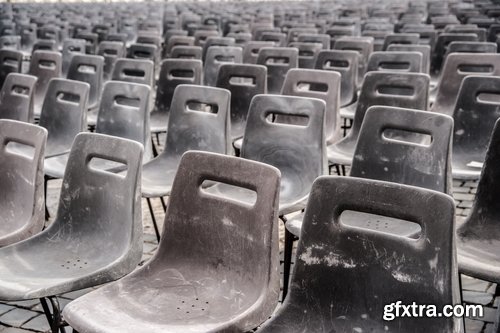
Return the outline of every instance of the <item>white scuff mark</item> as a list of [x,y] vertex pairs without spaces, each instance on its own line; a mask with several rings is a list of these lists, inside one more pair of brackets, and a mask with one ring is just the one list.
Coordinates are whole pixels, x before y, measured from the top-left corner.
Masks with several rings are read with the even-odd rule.
[[233,227],[234,226],[235,226],[233,222],[226,217],[223,217],[222,222],[224,225]]
[[414,279],[409,275],[405,273],[398,271],[392,271],[391,274],[395,279],[399,281],[404,283],[408,283],[413,282]]
[[358,327],[354,327],[353,330],[354,332],[358,332],[359,333],[363,332],[362,328]]
[[335,267],[353,268],[357,266],[352,259],[345,259],[341,257],[337,254],[330,252],[326,255],[319,257],[313,255],[313,249],[324,249],[320,246],[313,246],[308,248],[307,248],[305,252],[301,254],[300,258],[306,265],[310,265],[325,264],[330,267]]

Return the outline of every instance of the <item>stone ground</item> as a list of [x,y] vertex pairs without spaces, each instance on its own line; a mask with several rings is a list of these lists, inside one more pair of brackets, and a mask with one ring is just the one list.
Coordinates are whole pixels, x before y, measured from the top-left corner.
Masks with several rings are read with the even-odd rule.
[[[470,304],[480,304],[485,306],[485,314],[483,318],[466,319],[466,333],[494,333],[494,324],[498,319],[497,309],[500,301],[500,289],[495,284],[471,278],[466,276],[462,276],[462,292],[464,302]],[[20,302],[0,303],[0,333],[14,333],[49,332],[49,327],[41,306],[38,300],[29,300]],[[459,218],[469,214],[477,187],[477,182],[466,182],[454,181],[454,195],[456,202],[456,213]],[[141,265],[152,256],[157,247],[157,243],[150,215],[146,202],[143,202],[144,243],[143,260]],[[48,193],[48,203],[51,216],[55,215],[61,182],[57,180],[49,182]],[[72,300],[90,291],[90,289],[66,293],[58,296],[61,308]],[[156,219],[161,226],[164,216],[163,208],[159,200],[153,200]],[[282,258],[284,231],[280,222],[280,253]]]

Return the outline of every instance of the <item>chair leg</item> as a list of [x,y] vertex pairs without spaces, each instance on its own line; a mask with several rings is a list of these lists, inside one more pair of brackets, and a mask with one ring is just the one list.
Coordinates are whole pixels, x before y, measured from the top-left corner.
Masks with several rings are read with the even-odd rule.
[[47,204],[47,189],[48,185],[49,177],[45,175],[44,178],[44,197],[45,215],[45,221],[47,221],[50,219],[50,215]]
[[150,213],[152,220],[155,232],[158,242],[160,241],[160,235],[154,212],[151,202],[151,198],[146,198],[146,199]]
[[166,212],[166,207],[167,209],[166,201],[165,203],[164,197],[160,197],[160,198],[164,212]]
[[160,140],[160,134],[161,133],[157,132],[155,134],[158,146],[159,146],[161,145]]
[[289,283],[291,266],[292,253],[293,249],[294,235],[285,228],[285,241],[284,254],[283,283],[282,301],[284,301],[288,291],[288,287]]
[[[67,325],[62,319],[61,311],[59,303],[56,296],[52,296],[45,298],[40,298],[40,302],[41,304],[48,322],[51,329],[51,333],[66,333],[65,326]],[[47,300],[50,302],[52,309],[52,313],[48,305]]]
[[346,172],[345,165],[341,165],[342,172],[342,176],[346,176]]
[[157,157],[158,156],[158,152],[156,146],[156,145],[153,138],[151,138],[151,145],[152,149],[153,157]]

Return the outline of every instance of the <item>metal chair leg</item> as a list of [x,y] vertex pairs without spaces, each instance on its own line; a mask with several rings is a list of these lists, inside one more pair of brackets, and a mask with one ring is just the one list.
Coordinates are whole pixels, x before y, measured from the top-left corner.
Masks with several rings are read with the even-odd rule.
[[156,145],[153,138],[151,136],[151,145],[152,149],[153,157],[157,157],[158,156],[158,152],[156,146]]
[[164,197],[160,197],[160,198],[164,212],[166,212],[167,205],[164,199]]
[[47,221],[50,219],[50,215],[47,204],[47,192],[49,177],[45,175],[44,178],[44,197],[45,215],[45,221]]
[[150,213],[152,220],[155,232],[158,242],[160,241],[160,235],[158,227],[155,216],[151,202],[151,198],[146,198],[146,199]]
[[[40,298],[40,301],[51,330],[52,333],[66,333],[65,326],[67,325],[62,319],[61,311],[59,303],[56,296],[52,296],[45,298]],[[52,308],[52,312],[51,312],[47,302],[47,299],[50,303]]]
[[283,277],[283,284],[282,301],[284,301],[288,291],[288,287],[289,283],[291,266],[292,253],[293,249],[294,235],[285,228],[285,239],[283,271],[284,272]]

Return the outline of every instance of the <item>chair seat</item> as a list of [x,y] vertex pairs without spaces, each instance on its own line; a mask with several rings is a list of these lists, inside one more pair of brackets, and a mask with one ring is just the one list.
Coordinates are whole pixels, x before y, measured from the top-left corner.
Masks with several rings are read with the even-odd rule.
[[44,162],[44,171],[45,175],[51,178],[58,179],[63,178],[67,163],[68,162],[69,154],[61,154],[63,155],[53,156],[55,157],[46,158]]
[[160,270],[152,268],[134,273],[117,282],[90,293],[70,303],[64,310],[64,316],[74,329],[82,332],[123,333],[131,332],[168,333],[235,331],[246,331],[252,327],[244,327],[242,323],[236,324],[241,316],[248,314],[259,300],[259,287],[244,281],[236,285],[227,283],[227,281],[241,280],[241,277],[232,276],[231,272],[227,271],[222,279],[221,271],[213,271],[200,263],[198,271],[191,266],[179,263],[177,267],[165,267]]
[[142,180],[142,197],[160,197],[169,195],[171,190],[174,178],[180,161],[176,158],[171,158],[163,156],[160,156],[143,165]]
[[41,231],[43,227],[43,223],[38,223],[34,218],[30,218],[25,220],[19,220],[13,221],[7,217],[8,215],[8,210],[6,211],[2,209],[4,215],[0,217],[0,247],[6,246],[17,242],[27,238],[31,236],[36,233]]
[[354,119],[355,114],[357,107],[357,100],[356,102],[340,108],[340,115],[342,118],[353,119]]
[[153,111],[150,115],[150,129],[151,133],[157,133],[166,132],[168,127],[169,115],[169,113],[165,112]]
[[327,155],[329,164],[337,164],[344,165],[348,166],[352,164],[353,157],[355,148],[356,142],[355,140],[348,140],[347,138],[335,144],[327,146]]
[[[474,162],[473,158],[468,161],[464,158],[457,158],[458,156],[453,155],[452,168],[452,172],[453,178],[461,179],[466,180],[475,180],[480,178],[482,167],[469,166],[469,163]],[[482,165],[483,161],[476,161]],[[483,159],[484,161],[484,156]]]

